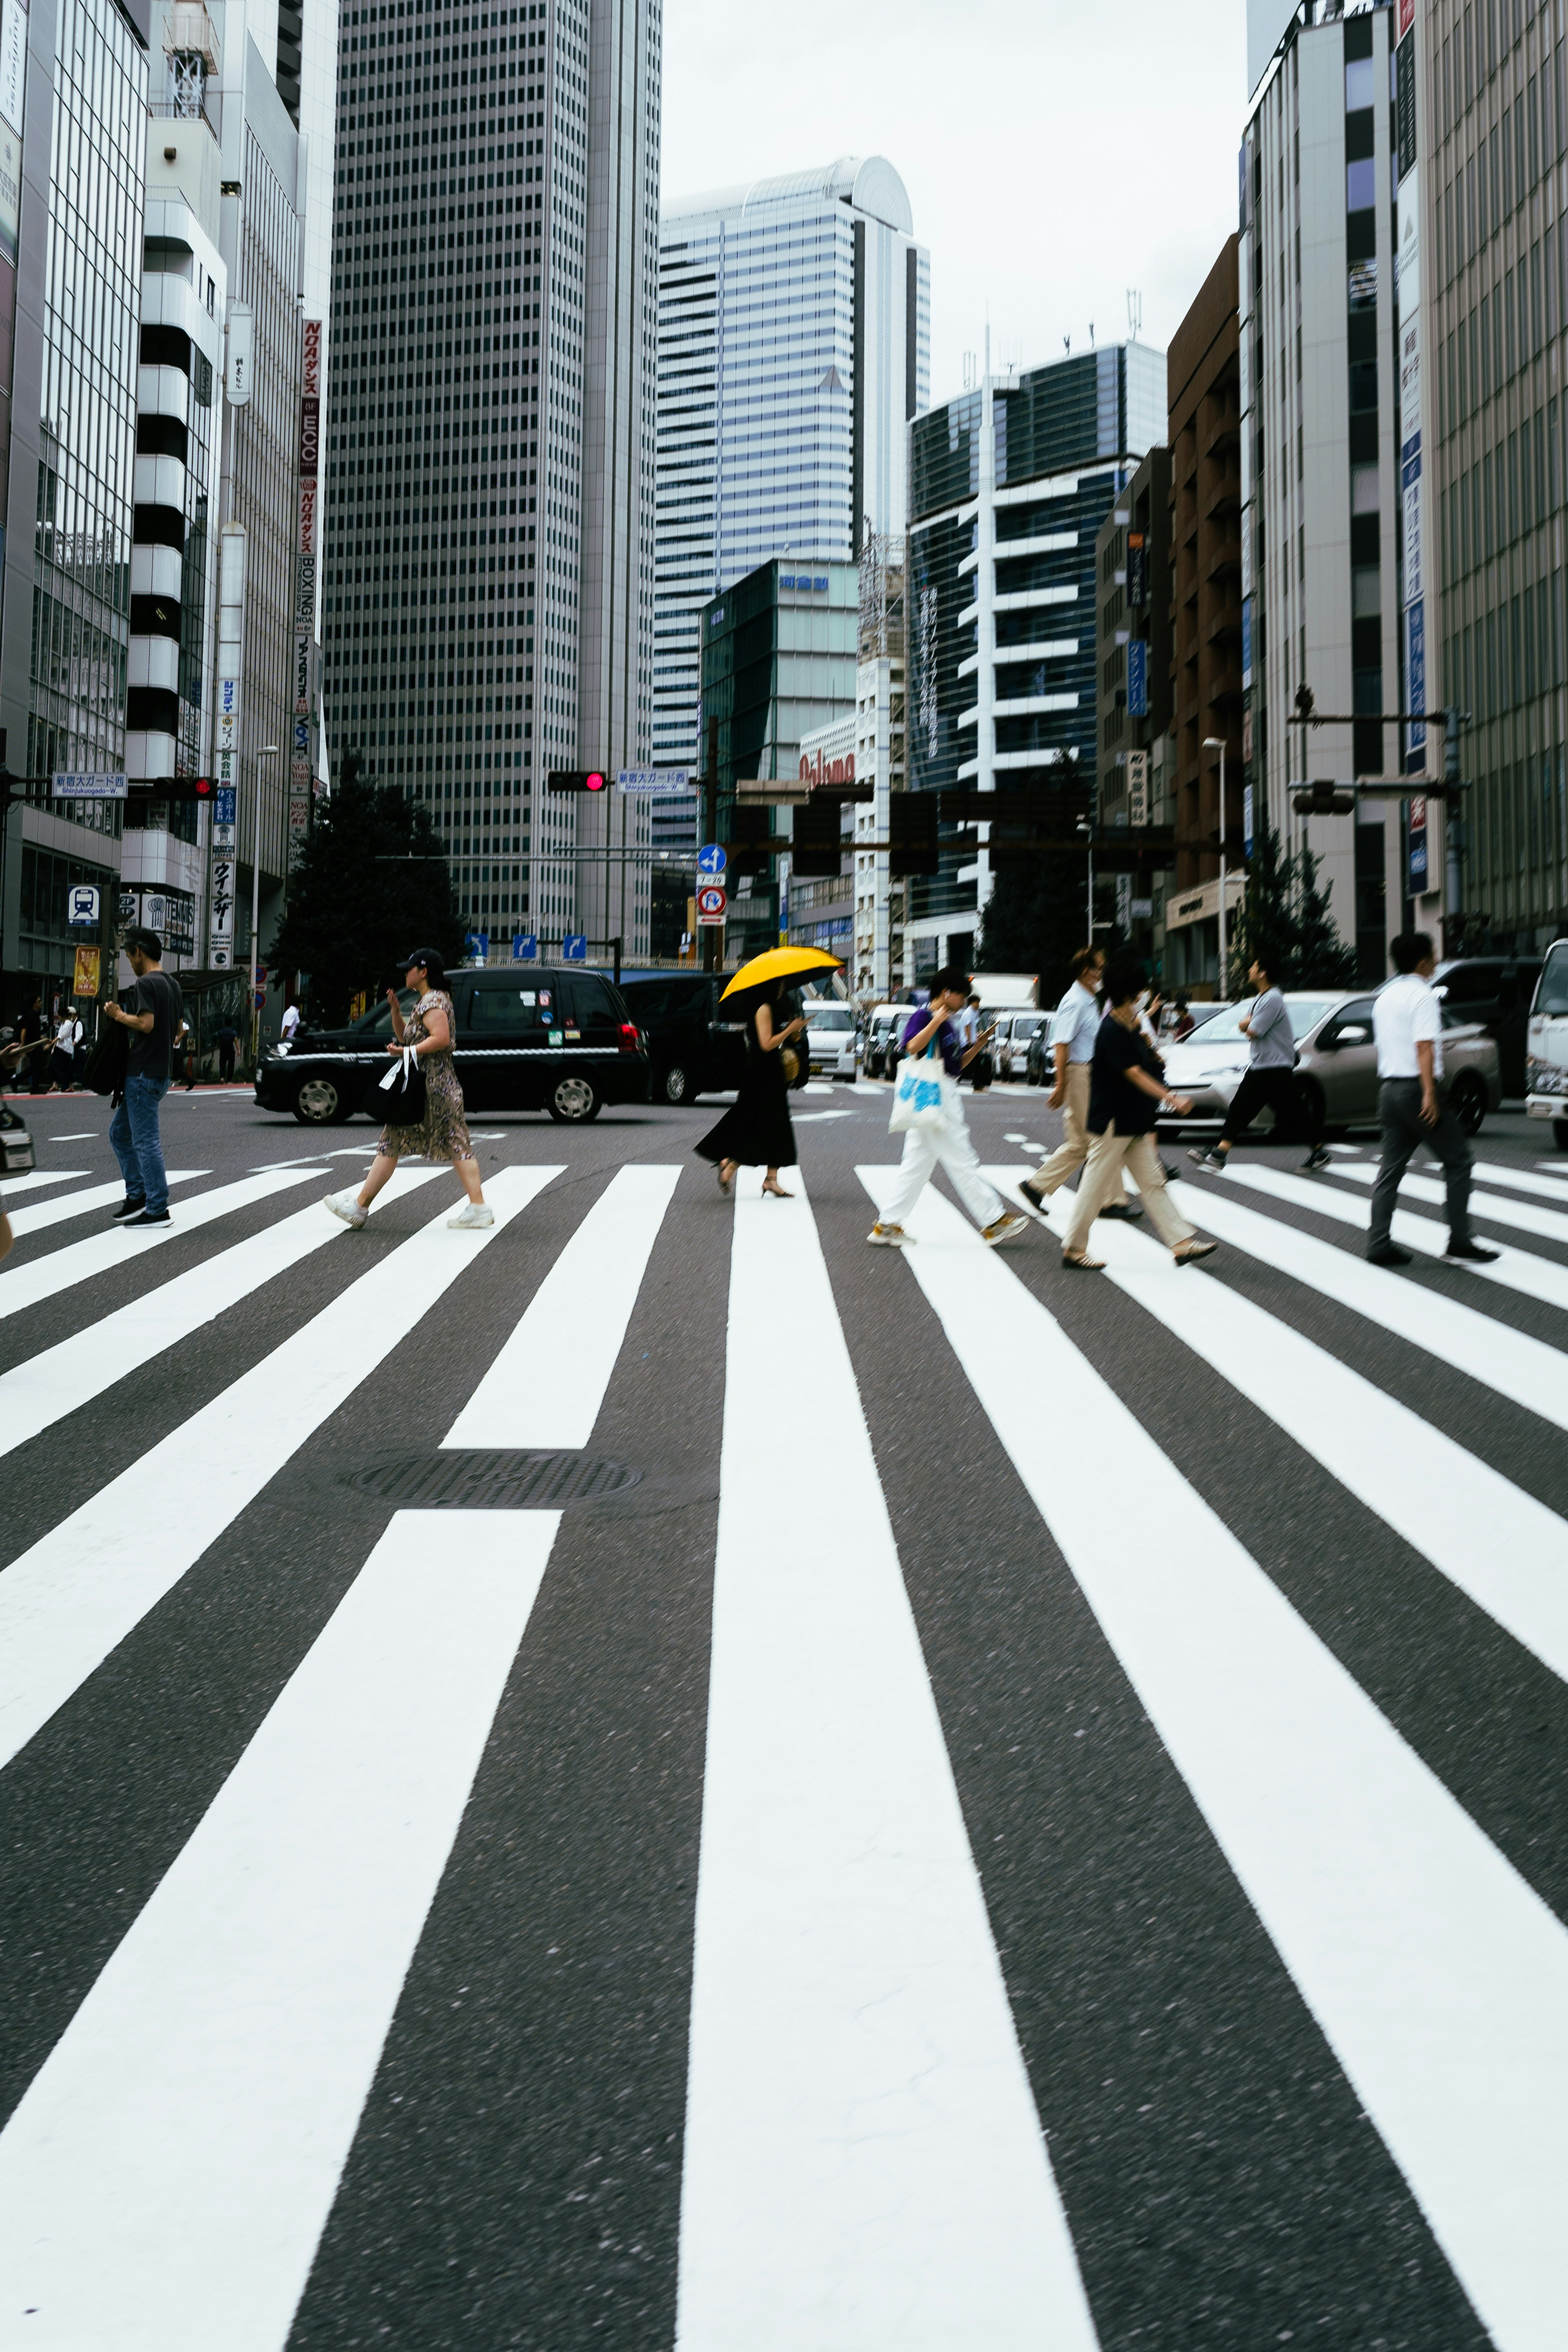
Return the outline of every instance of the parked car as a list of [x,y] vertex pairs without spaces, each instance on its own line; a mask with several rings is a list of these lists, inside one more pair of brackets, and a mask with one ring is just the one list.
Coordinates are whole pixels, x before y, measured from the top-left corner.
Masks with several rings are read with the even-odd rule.
[[1531,1003],[1542,970],[1541,959],[1489,956],[1448,960],[1437,965],[1433,983],[1446,1003],[1458,1011],[1467,1021],[1479,1022],[1498,1043],[1504,1095],[1514,1097],[1525,1094],[1527,1039]]
[[1568,1151],[1568,940],[1558,940],[1548,950],[1536,987],[1530,1013],[1527,1045],[1527,1116],[1552,1119],[1556,1147]]
[[865,1024],[861,1074],[868,1077],[888,1079],[893,1077],[900,1037],[914,1008],[905,1005],[879,1003],[871,1007]]
[[21,1115],[5,1103],[0,1101],[0,1174],[13,1175],[29,1172],[35,1169],[35,1151],[32,1137]]
[[809,1071],[811,1076],[827,1076],[837,1079],[855,1080],[858,1072],[858,1042],[855,1012],[849,1003],[836,999],[808,1000],[802,1008],[806,1024]]
[[721,1003],[729,974],[665,972],[623,973],[619,992],[648,1045],[653,1100],[673,1104],[692,1103],[700,1094],[730,1090],[738,1085],[746,1053],[746,1028]]
[[[594,1118],[605,1103],[647,1102],[650,1095],[647,1049],[619,992],[605,972],[531,965],[449,974],[456,1017],[456,1066],[469,1113],[544,1108],[555,1120],[576,1123]],[[391,1013],[384,1003],[352,1025],[331,1033],[301,1026],[290,1045],[268,1049],[257,1074],[254,1100],[264,1109],[290,1112],[304,1124],[341,1123],[361,1111],[380,1119],[379,1084],[388,1066]]]
[[1001,1013],[996,1020],[996,1030],[992,1047],[996,1079],[1020,1082],[1025,1078],[1029,1045],[1036,1036],[1049,1030],[1053,1015],[1037,1010]]
[[[1285,999],[1298,1048],[1297,1077],[1302,1088],[1315,1091],[1326,1129],[1377,1124],[1378,1084],[1371,994],[1321,991],[1287,993]],[[1245,1002],[1220,1013],[1182,1044],[1161,1049],[1170,1088],[1192,1098],[1193,1113],[1182,1119],[1161,1123],[1173,1129],[1218,1129],[1247,1063],[1248,1046],[1239,1024],[1248,1007]],[[1478,1133],[1488,1112],[1499,1108],[1502,1096],[1497,1045],[1481,1026],[1446,1006],[1443,1013],[1445,1082],[1449,1101],[1467,1134]]]

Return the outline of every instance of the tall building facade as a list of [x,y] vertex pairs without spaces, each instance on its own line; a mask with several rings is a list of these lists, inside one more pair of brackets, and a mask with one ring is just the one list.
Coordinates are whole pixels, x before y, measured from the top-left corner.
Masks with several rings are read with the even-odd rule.
[[334,770],[352,753],[369,774],[426,803],[444,838],[462,912],[475,930],[530,930],[552,942],[578,926],[574,801],[544,791],[551,768],[645,765],[649,752],[651,563],[646,512],[652,488],[651,301],[661,54],[658,10],[646,0],[591,10],[586,0],[536,0],[489,11],[382,0],[340,10],[338,158],[326,471],[325,696]]
[[[930,406],[930,259],[915,239],[904,184],[887,159],[843,157],[827,166],[667,203],[659,227],[657,583],[653,756],[659,766],[701,765],[701,606],[768,560],[820,564],[855,561],[866,534],[900,536],[906,521],[907,425]],[[659,817],[669,827],[686,824],[696,808],[672,803]]]
[[[1407,96],[1399,119],[1401,328],[1414,278],[1423,335],[1401,361],[1406,383],[1414,357],[1422,391],[1418,425],[1425,524],[1425,687],[1429,704],[1454,702],[1470,715],[1460,739],[1462,770],[1473,783],[1445,844],[1436,806],[1406,848],[1405,894],[1426,912],[1441,888],[1450,948],[1524,952],[1544,946],[1568,924],[1568,799],[1563,701],[1565,676],[1563,513],[1568,481],[1568,258],[1563,166],[1568,155],[1568,57],[1561,12],[1532,1],[1499,9],[1405,0],[1395,73]],[[1426,773],[1441,772],[1441,748],[1427,730]]]
[[[981,791],[1047,786],[1065,756],[1087,781],[1098,771],[1096,537],[1139,458],[1163,437],[1166,420],[1165,354],[1133,341],[1064,359],[1016,376],[991,376],[912,425],[907,577],[909,784],[918,790],[971,783]],[[940,875],[909,882],[905,938],[910,978],[946,961],[971,961],[991,880],[988,853],[971,833],[943,844]]]
[[[1157,445],[1143,457],[1101,525],[1096,550],[1099,660],[1097,817],[1108,833],[1147,835],[1151,827],[1173,834],[1176,765],[1172,740],[1173,605],[1171,551],[1173,519],[1172,452]],[[1097,862],[1110,874],[1116,930],[1136,951],[1149,958],[1163,951],[1168,887],[1176,863],[1173,846],[1142,866],[1121,869],[1101,852]]]

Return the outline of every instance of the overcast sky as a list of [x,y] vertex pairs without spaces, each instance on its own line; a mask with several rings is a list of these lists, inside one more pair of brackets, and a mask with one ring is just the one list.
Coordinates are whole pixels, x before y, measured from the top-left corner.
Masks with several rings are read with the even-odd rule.
[[1245,5],[1233,0],[1017,0],[1002,8],[986,0],[664,0],[663,174],[666,193],[677,196],[855,153],[887,155],[910,190],[916,236],[931,251],[932,404],[962,388],[964,352],[981,351],[989,312],[994,368],[1014,359],[1031,366],[1073,349],[1126,335],[1128,288],[1142,289],[1142,340],[1165,347],[1236,220],[1236,159],[1245,112]]

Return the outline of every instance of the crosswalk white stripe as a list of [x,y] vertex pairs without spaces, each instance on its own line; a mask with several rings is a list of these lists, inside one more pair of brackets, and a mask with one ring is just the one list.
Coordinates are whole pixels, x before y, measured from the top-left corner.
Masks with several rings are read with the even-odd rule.
[[[0,1376],[0,1455],[6,1454],[181,1341],[269,1281],[351,1229],[314,1202],[154,1289]],[[433,1168],[400,1168],[377,1198],[374,1213],[443,1171]],[[302,1181],[307,1171],[274,1178],[273,1190]]]
[[80,1181],[89,1171],[79,1170],[38,1171],[16,1177],[0,1179],[0,1209],[8,1209],[9,1202],[24,1192],[55,1184],[63,1184]]
[[[1366,1232],[1370,1225],[1371,1202],[1337,1190],[1334,1186],[1258,1165],[1227,1171],[1214,1186],[1173,1186],[1173,1197],[1191,1222],[1202,1223],[1201,1205],[1234,1183]],[[1568,1268],[1538,1255],[1491,1242],[1500,1252],[1495,1263],[1455,1269],[1458,1280],[1490,1283],[1568,1311]],[[1392,1237],[1396,1244],[1424,1256],[1442,1258],[1447,1244],[1447,1224],[1396,1208],[1392,1223]]]
[[[1319,1641],[1055,1321],[942,1195],[928,1191],[910,1224],[920,1238],[908,1261],[1026,1489],[1048,1525],[1131,1681],[1500,2352],[1558,2352],[1568,2291],[1568,2241],[1560,2226],[1568,2188],[1568,1934]],[[897,1173],[886,1165],[859,1171],[880,1210]]]
[[[175,1584],[306,1440],[416,1325],[505,1226],[562,1170],[552,1167],[505,1167],[490,1180],[488,1195],[497,1221],[492,1228],[455,1232],[446,1229],[447,1208],[228,1388],[193,1415],[0,1573],[0,1767],[17,1751]],[[135,1534],[156,1529],[155,1541]]]
[[[747,1175],[734,1213],[708,1738],[698,1892],[677,2326],[679,2352],[790,2352],[837,2345],[944,2352],[960,2344],[1086,2352],[1095,2339],[1027,2082],[847,1349],[807,1201],[765,1203]],[[813,1509],[835,1537],[826,1547],[779,1511],[775,1401],[807,1393],[834,1442],[813,1463]]]
[[1477,1179],[1510,1189],[1540,1194],[1547,1198],[1561,1201],[1568,1197],[1568,1170],[1559,1176],[1525,1171],[1498,1163],[1476,1161],[1473,1173]]
[[[1105,1259],[1109,1277],[1198,1355],[1558,1675],[1568,1681],[1568,1523],[1422,1417],[1323,1349],[1227,1286],[1179,1268],[1159,1243],[1122,1223],[1099,1222],[1094,1231],[1094,1254]],[[1051,1197],[1049,1224],[1065,1236],[1075,1203],[1064,1190]],[[994,1166],[984,1171],[1005,1193],[1026,1170]]]
[[[1473,1184],[1469,1198],[1469,1213],[1476,1219],[1520,1230],[1563,1244],[1568,1244],[1568,1213],[1532,1202],[1502,1198]],[[1439,1207],[1446,1202],[1446,1184],[1422,1171],[1407,1171],[1401,1182],[1401,1193]],[[1341,1164],[1332,1172],[1335,1176],[1373,1188],[1379,1174],[1375,1164]]]
[[[8,1265],[0,1284],[0,1318],[14,1315],[100,1275],[221,1218],[255,1204],[314,1171],[307,1171],[288,1174],[278,1171],[247,1178],[181,1202],[175,1220],[170,1225],[128,1230],[118,1225],[94,1234],[18,1267]],[[121,1197],[118,1186],[112,1189],[115,1199]]]
[[[11,1219],[14,1233],[19,1239],[26,1234],[46,1229],[107,1205],[118,1205],[125,1197],[123,1181],[118,1180],[91,1187],[86,1191],[20,1210]],[[212,1172],[206,1170],[167,1170],[167,1181],[170,1186],[196,1180]]]
[[549,1269],[522,1317],[443,1441],[447,1448],[581,1448],[589,1444],[660,1225],[681,1173],[679,1166],[633,1164],[621,1167]]
[[398,1512],[181,1853],[127,1932],[0,2135],[0,2336],[30,2344],[58,2351],[282,2352],[419,1936],[448,1856],[559,1524],[560,1513]]

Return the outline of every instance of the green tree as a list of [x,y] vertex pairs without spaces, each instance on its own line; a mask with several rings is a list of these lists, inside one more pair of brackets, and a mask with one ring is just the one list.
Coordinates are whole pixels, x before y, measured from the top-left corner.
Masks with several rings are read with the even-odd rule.
[[386,985],[398,956],[422,945],[435,948],[449,964],[461,960],[465,929],[457,911],[442,845],[426,809],[395,789],[365,781],[353,753],[345,757],[332,798],[321,808],[289,883],[288,904],[268,955],[269,968],[301,973],[309,1013],[329,1025],[342,1023],[355,995]]
[[1087,943],[1087,853],[1044,852],[1028,860],[1006,861],[996,870],[991,897],[984,912],[977,953],[979,969],[996,971],[1033,971],[1038,974],[1040,1004],[1056,1005],[1072,980],[1070,960],[1074,950]]
[[1246,896],[1229,933],[1229,995],[1245,992],[1246,975],[1252,961],[1259,955],[1277,983],[1285,990],[1355,985],[1356,951],[1341,938],[1330,907],[1331,888],[1318,886],[1320,861],[1304,844],[1298,852],[1284,853],[1278,831],[1266,825],[1257,839],[1247,877]]

